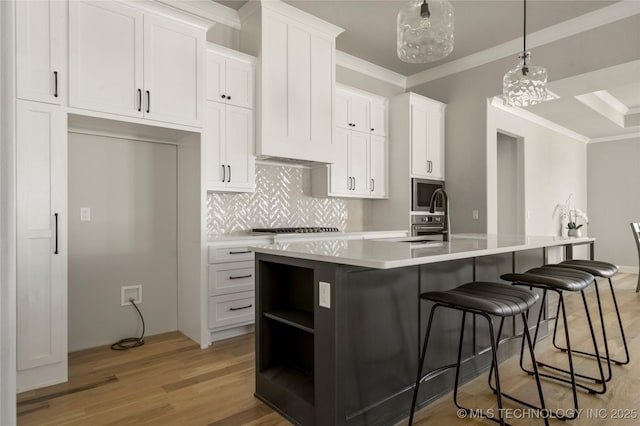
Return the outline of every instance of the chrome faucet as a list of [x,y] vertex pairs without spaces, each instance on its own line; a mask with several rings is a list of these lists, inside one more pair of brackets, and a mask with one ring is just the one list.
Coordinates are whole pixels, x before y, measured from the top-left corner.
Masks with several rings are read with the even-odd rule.
[[443,233],[443,241],[449,241],[451,232],[450,224],[449,211],[449,201],[448,196],[444,189],[438,188],[433,192],[430,203],[430,213],[435,213],[435,204],[438,197],[442,198],[444,206],[444,211],[445,221],[442,233]]

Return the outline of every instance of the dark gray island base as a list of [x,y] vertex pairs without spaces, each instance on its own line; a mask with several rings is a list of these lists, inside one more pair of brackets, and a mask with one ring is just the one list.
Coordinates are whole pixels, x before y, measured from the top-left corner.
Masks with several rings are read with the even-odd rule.
[[[547,248],[539,247],[432,263],[380,269],[308,259],[256,251],[256,396],[294,423],[305,425],[390,425],[408,416],[417,368],[420,348],[427,324],[430,302],[419,302],[419,293],[432,290],[447,290],[473,280],[498,281],[501,274],[519,272],[547,263]],[[456,311],[440,310],[434,320],[425,372],[455,362],[462,315]],[[462,380],[467,381],[489,368],[490,356],[486,322],[467,317],[463,357],[467,359],[462,370]],[[423,405],[453,389],[454,371],[450,369],[433,375],[420,387],[419,404]],[[518,322],[509,324],[502,336],[514,335],[522,325]],[[501,354],[513,353],[520,348],[514,339]],[[538,303],[531,314],[536,316],[540,308]],[[326,308],[325,294],[330,302]]]

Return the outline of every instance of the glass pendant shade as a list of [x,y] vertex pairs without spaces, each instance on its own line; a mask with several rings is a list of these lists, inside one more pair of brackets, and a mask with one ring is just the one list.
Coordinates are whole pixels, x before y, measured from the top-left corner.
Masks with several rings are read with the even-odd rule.
[[543,102],[547,99],[547,72],[544,67],[536,66],[530,64],[530,52],[527,51],[519,56],[520,62],[516,67],[505,74],[503,80],[503,100],[505,105],[512,106],[524,107],[537,104]]
[[397,16],[397,55],[402,61],[410,63],[427,63],[441,59],[449,55],[454,47],[454,13],[452,4],[445,0],[411,0],[399,12]]

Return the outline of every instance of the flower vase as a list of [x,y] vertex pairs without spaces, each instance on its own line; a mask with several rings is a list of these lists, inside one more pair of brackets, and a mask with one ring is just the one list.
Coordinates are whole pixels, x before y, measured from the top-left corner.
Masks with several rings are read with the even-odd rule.
[[568,236],[573,237],[580,237],[582,236],[581,231],[580,229],[569,229],[568,232]]
[[569,230],[567,224],[568,226],[568,219],[564,218],[562,218],[561,223],[561,235],[562,237],[566,237],[568,236],[568,232]]

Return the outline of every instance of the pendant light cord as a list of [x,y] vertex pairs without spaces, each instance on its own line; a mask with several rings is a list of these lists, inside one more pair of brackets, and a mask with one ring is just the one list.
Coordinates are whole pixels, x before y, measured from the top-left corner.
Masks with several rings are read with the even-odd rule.
[[524,0],[524,15],[523,13],[524,18],[524,22],[523,26],[524,30],[523,41],[523,55],[526,54],[526,0]]

